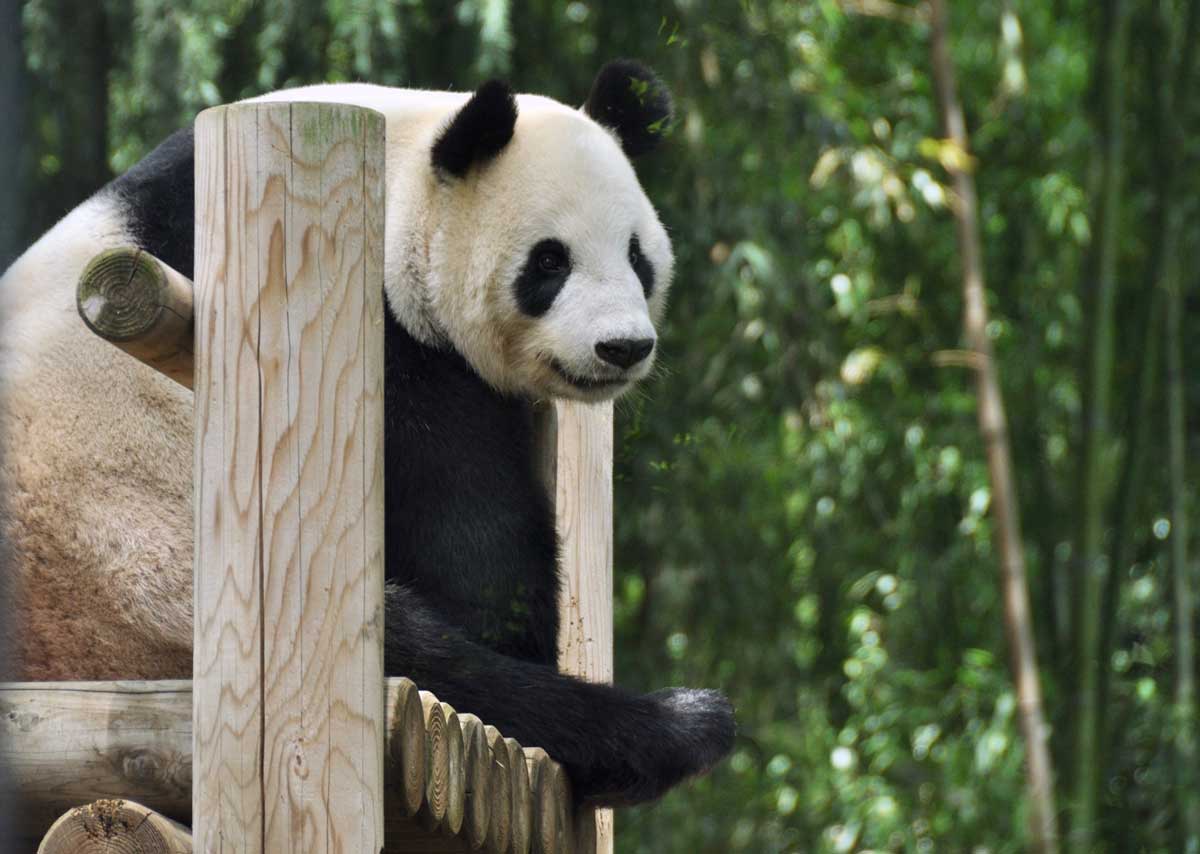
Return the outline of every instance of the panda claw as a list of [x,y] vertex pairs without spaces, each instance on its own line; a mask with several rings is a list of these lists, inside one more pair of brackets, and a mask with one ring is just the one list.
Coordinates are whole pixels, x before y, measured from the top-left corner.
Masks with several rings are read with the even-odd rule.
[[619,766],[592,770],[592,774],[584,775],[578,796],[581,803],[596,806],[626,806],[655,800],[682,781],[708,772],[731,751],[736,731],[733,705],[718,690],[671,688],[640,697],[650,712],[646,719],[633,718],[625,724],[631,730],[622,734],[624,762]]

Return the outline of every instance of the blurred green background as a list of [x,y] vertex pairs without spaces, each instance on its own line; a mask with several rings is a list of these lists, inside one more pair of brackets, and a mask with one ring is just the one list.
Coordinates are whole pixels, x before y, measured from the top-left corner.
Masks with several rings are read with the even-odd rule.
[[[709,777],[677,790],[659,804],[618,814],[619,852],[1027,851],[1024,755],[1008,658],[987,472],[971,371],[962,362],[960,266],[929,62],[930,30],[924,5],[874,0],[552,0],[30,0],[0,5],[0,148],[12,168],[0,216],[0,268],[58,217],[206,106],[294,84],[349,79],[423,88],[468,88],[497,75],[519,88],[582,104],[595,71],[613,56],[639,56],[657,69],[676,94],[680,119],[666,147],[637,166],[673,237],[679,262],[658,377],[618,405],[617,678],[640,690],[674,683],[722,687],[736,701],[741,730],[734,756]],[[1059,808],[1072,851],[1195,851],[1200,842],[1183,817],[1200,804],[1200,789],[1180,784],[1179,753],[1197,727],[1191,693],[1195,543],[1180,537],[1195,502],[1200,390],[1195,347],[1200,324],[1197,138],[1196,0],[953,0],[950,40],[974,155],[991,317],[989,327],[1006,401]],[[1094,737],[1078,737],[1079,716],[1096,720]]]

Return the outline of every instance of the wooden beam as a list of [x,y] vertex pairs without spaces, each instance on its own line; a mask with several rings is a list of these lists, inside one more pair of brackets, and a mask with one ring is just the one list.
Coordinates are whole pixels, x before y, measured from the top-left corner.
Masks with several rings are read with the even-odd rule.
[[236,849],[251,854],[285,851],[379,851],[383,844],[383,442],[382,231],[383,117],[373,111],[337,104],[261,103],[207,109],[196,121],[196,373],[194,732],[193,829],[198,850]]
[[94,257],[85,268],[77,287],[77,308],[86,325],[95,333],[136,358],[190,389],[193,384],[193,288],[190,280],[153,256],[133,247],[108,249]]

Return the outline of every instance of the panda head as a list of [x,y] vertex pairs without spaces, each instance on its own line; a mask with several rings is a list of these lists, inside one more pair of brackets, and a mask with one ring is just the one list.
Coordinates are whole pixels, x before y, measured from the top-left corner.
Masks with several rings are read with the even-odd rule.
[[421,289],[419,308],[434,336],[453,346],[488,383],[504,393],[601,401],[618,395],[650,372],[657,343],[655,324],[662,313],[674,266],[669,238],[638,181],[629,159],[653,148],[671,122],[671,98],[654,73],[631,61],[610,62],[598,75],[586,105],[579,111],[539,96],[515,96],[504,82],[487,82],[436,131],[430,152],[428,221],[422,224],[424,275],[409,278],[407,286]]

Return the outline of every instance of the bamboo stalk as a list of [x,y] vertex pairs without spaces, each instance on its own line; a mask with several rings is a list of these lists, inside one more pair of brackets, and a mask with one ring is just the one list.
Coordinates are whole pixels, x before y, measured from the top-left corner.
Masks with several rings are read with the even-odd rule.
[[[957,198],[954,212],[962,267],[964,303],[964,334],[977,361],[976,380],[979,426],[985,443],[992,490],[992,515],[998,534],[1001,579],[1011,666],[1016,687],[1021,727],[1026,746],[1027,785],[1029,794],[1031,847],[1042,854],[1058,851],[1057,817],[1054,804],[1053,771],[1047,746],[1047,732],[1043,717],[1039,673],[1033,636],[1017,498],[1007,431],[1007,422],[991,342],[987,335],[987,310],[974,181],[972,175],[961,166],[950,169]],[[948,45],[948,25],[945,0],[931,0],[931,57],[940,111],[948,138],[966,156],[970,150]]]

